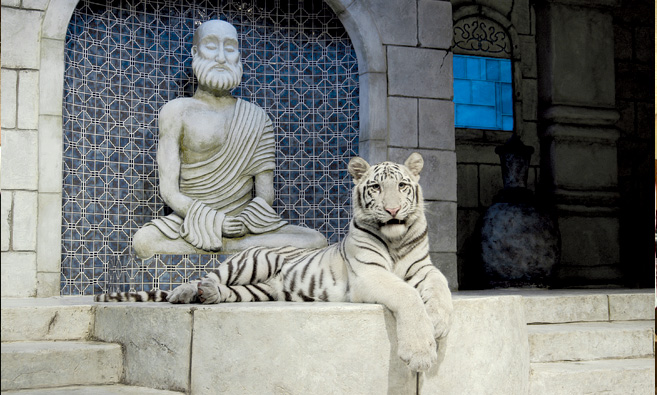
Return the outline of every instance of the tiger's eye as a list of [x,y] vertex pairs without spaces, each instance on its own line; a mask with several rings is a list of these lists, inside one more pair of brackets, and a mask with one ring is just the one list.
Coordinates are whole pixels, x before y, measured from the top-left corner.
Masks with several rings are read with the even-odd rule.
[[376,192],[380,191],[380,186],[377,184],[372,184],[368,186],[370,187],[369,188]]
[[406,187],[407,185],[406,183],[402,182],[399,183],[399,188],[401,189]]

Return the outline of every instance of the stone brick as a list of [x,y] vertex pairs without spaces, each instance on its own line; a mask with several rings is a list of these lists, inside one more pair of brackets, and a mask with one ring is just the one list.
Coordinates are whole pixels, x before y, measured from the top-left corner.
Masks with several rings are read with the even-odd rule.
[[50,0],[22,0],[22,7],[26,9],[42,10],[46,9]]
[[361,86],[360,98],[361,102],[361,115],[360,127],[361,129],[360,140],[386,140],[388,136],[387,121],[387,85],[385,73],[379,73],[369,72],[360,75],[359,79]]
[[0,223],[1,250],[4,251],[8,251],[10,248],[11,234],[11,222],[13,199],[13,195],[12,191],[5,191],[1,195]]
[[536,40],[535,36],[528,36],[524,35],[519,37],[519,44],[521,56],[521,61],[520,65],[523,78],[537,78]]
[[479,170],[479,178],[480,182],[479,187],[479,202],[481,206],[488,207],[493,203],[493,199],[498,192],[503,189],[503,183],[501,167],[502,166],[480,165]]
[[[120,343],[124,345],[124,382],[128,384],[187,392],[189,386],[192,334],[192,313],[188,305],[175,306],[165,303],[158,303],[146,311],[138,304],[124,304],[120,306],[105,304],[96,306],[96,323],[94,327],[94,337],[100,341]],[[124,328],[131,328],[127,332]]]
[[631,293],[611,294],[608,296],[609,300],[609,319],[618,321],[635,320],[654,320],[654,293],[641,293],[637,292],[635,293]]
[[[93,308],[91,304],[85,305],[64,305],[51,300],[43,303],[39,300],[29,300],[3,300],[2,313],[2,341],[30,341],[53,340],[85,340],[90,337],[93,324]],[[47,302],[56,302],[49,306]]]
[[425,201],[425,213],[427,218],[429,233],[430,250],[433,252],[456,252],[456,246],[457,236],[456,232],[457,212],[456,202],[445,202]]
[[16,127],[17,92],[18,76],[17,71],[3,68],[1,72],[1,87],[2,95],[1,118],[1,127],[4,129],[12,129]]
[[423,156],[424,162],[424,167],[420,175],[420,184],[423,188],[424,196],[425,200],[439,200],[456,202],[456,160],[454,152],[448,151],[434,151],[419,149],[415,150],[402,148],[389,148],[389,160],[403,164],[412,152],[418,152]]
[[520,296],[503,296],[483,298],[474,298],[457,294],[453,295],[454,309],[450,334],[438,345],[439,363],[424,374],[419,375],[418,394],[422,395],[435,394],[492,394],[525,395],[528,391],[529,352],[527,338],[527,329]]
[[21,10],[12,8],[3,8],[1,16],[1,40],[5,45],[2,54],[2,67],[35,69],[39,69],[40,41],[40,36],[42,12]]
[[392,97],[388,97],[388,113],[389,145],[397,147],[403,147],[414,148],[418,147],[418,100],[414,98]]
[[21,298],[36,296],[36,254],[33,252],[2,252],[0,259],[1,275],[0,292],[2,297]]
[[435,253],[431,252],[430,255],[433,265],[437,267],[443,274],[447,278],[449,287],[452,292],[458,290],[458,281],[457,258],[455,253]]
[[40,95],[39,108],[40,114],[47,114],[59,116],[61,118],[62,111],[64,64],[64,41],[60,40],[43,39],[41,53],[41,63],[39,87]]
[[460,254],[468,241],[475,233],[479,231],[477,228],[477,224],[481,215],[477,210],[469,209],[470,210],[459,209],[457,213],[457,250]]
[[538,103],[538,99],[537,80],[533,79],[522,79],[522,116],[523,120],[528,121],[534,121],[538,119],[537,111]]
[[39,272],[59,273],[60,269],[60,261],[61,257],[59,253],[61,246],[61,225],[62,211],[61,194],[55,193],[39,193],[38,202],[38,225],[37,266]]
[[313,394],[326,392],[352,394],[366,393],[383,394],[406,394],[415,391],[416,375],[408,369],[397,355],[395,321],[388,310],[379,305],[336,303],[316,303],[310,308],[308,304],[258,303],[247,304],[236,303],[198,307],[194,313],[191,382],[191,394],[237,394],[246,393],[255,394],[278,393]]
[[455,150],[454,111],[453,101],[420,99],[419,102],[419,146],[423,148],[427,148],[451,150]]
[[38,207],[37,192],[15,191],[14,194],[13,211],[12,226],[12,248],[16,251],[36,251],[36,246]]
[[11,189],[21,189],[36,190],[38,185],[38,140],[36,131],[3,130],[2,136],[3,150],[2,161],[4,165],[2,168],[2,179],[1,177],[2,190]]
[[478,170],[478,166],[473,164],[463,165],[459,164],[457,167],[457,196],[459,208],[477,208],[479,205],[478,187],[479,189]]
[[20,71],[18,74],[18,102],[17,121],[19,129],[38,129],[39,103],[39,71]]
[[511,14],[511,22],[514,26],[518,34],[532,34],[532,30],[533,26],[532,22],[531,13],[533,7],[530,7],[528,0],[516,0],[511,2],[513,7]]
[[442,50],[391,46],[387,48],[389,94],[394,95],[452,100],[453,94],[452,63],[452,54]]
[[73,12],[79,0],[57,0],[57,7],[49,7],[45,15],[42,30],[42,34],[43,38],[49,38],[61,40],[65,40],[66,31]]
[[[39,136],[39,174],[45,175],[58,174],[62,174],[62,149],[54,149],[54,147],[62,147],[62,140],[63,136],[62,127],[62,115],[57,116],[52,116],[48,115],[40,117]],[[39,177],[39,192],[46,192],[61,193],[62,187],[62,179],[59,177],[53,177],[47,176],[45,177]]]
[[1,5],[4,6],[15,7],[19,7],[20,5],[20,0],[2,0]]
[[60,296],[60,292],[61,272],[37,272],[37,297],[42,298],[55,297]]
[[447,1],[421,0],[418,3],[418,36],[421,47],[445,49],[450,49],[452,42],[452,10],[451,3]]
[[365,2],[377,26],[383,44],[402,45],[408,45],[415,46],[417,43],[417,13],[416,2],[389,0],[366,0]]
[[654,29],[647,27],[636,27],[635,30],[635,57],[637,61],[644,62],[653,62],[654,56],[654,51],[652,47],[654,31]]
[[495,148],[495,144],[485,143],[484,144],[478,143],[464,142],[458,141],[456,148],[457,157],[459,163],[476,163],[495,164],[500,165],[499,156],[494,152]]

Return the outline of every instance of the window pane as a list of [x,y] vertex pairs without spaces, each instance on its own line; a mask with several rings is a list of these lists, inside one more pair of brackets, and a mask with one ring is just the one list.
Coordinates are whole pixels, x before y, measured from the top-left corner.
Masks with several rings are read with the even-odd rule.
[[455,122],[457,127],[502,130],[509,131],[513,130],[513,95],[511,69],[511,59],[504,59],[459,55],[454,55],[454,82]]

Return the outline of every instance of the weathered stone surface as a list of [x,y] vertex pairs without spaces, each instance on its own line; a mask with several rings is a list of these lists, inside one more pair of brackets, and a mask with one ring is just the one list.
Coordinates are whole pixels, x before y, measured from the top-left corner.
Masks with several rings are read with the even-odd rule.
[[10,247],[11,233],[11,229],[10,225],[11,221],[13,200],[13,193],[10,191],[4,191],[6,192],[1,194],[0,219],[0,223],[1,251],[8,251]]
[[[562,266],[594,266],[610,264],[617,264],[620,260],[618,245],[619,225],[617,219],[610,217],[564,216],[558,220],[562,239]],[[588,237],[580,237],[584,234]]]
[[145,387],[129,386],[118,384],[113,385],[81,386],[37,389],[8,391],[4,391],[3,394],[12,395],[143,395],[180,395],[181,392],[168,391],[164,390],[159,390]]
[[2,297],[32,297],[36,296],[36,254],[33,252],[15,252],[2,252],[0,260],[1,278],[0,292]]
[[439,344],[439,364],[426,373],[420,376],[419,395],[429,394],[526,394],[528,389],[529,354],[525,321],[521,298],[514,296],[486,297],[465,297],[455,294],[452,328],[448,337]]
[[458,278],[457,257],[455,253],[431,252],[430,255],[433,265],[437,267],[443,274],[447,279],[450,290],[454,292],[458,290]]
[[454,127],[454,106],[452,101],[419,99],[419,147],[448,150],[455,150]]
[[96,323],[94,329],[94,337],[103,341],[120,343],[124,345],[124,367],[126,384],[181,391],[186,391],[189,387],[189,380],[192,334],[192,310],[189,306],[174,306],[166,303],[150,304],[145,308],[143,303],[123,303],[108,305],[96,304]]
[[383,44],[402,45],[417,45],[417,8],[415,2],[401,2],[393,0],[368,0],[364,1],[373,17]]
[[6,166],[2,167],[1,190],[13,189],[36,190],[38,186],[38,139],[36,131],[3,130],[2,133],[2,163],[6,164],[11,162],[11,166]]
[[608,296],[609,300],[609,312],[610,320],[652,320],[655,318],[654,313],[654,293],[644,292],[638,293],[625,293],[617,294],[613,293]]
[[427,220],[429,233],[429,246],[431,252],[456,252],[456,243],[457,237],[455,224],[457,220],[457,206],[455,202],[447,202],[425,201],[425,212]]
[[545,325],[529,325],[528,330],[531,362],[577,361],[602,359],[647,357],[653,354],[653,334],[654,322],[648,321],[636,321],[628,322],[615,322],[576,323]]
[[478,186],[479,182],[478,175],[478,166],[474,164],[459,164],[457,167],[457,195],[459,208],[479,208]]
[[419,0],[418,3],[418,38],[421,46],[425,47],[445,49],[449,49],[452,43],[452,7],[450,1]]
[[65,43],[63,40],[43,39],[41,47],[41,64],[39,86],[39,113],[52,115],[61,117],[63,96],[64,70],[64,47]]
[[37,250],[37,266],[39,272],[60,273],[61,257],[57,254],[51,252],[61,248],[62,237],[61,232],[55,231],[61,224],[62,201],[60,193],[39,193],[38,198],[38,212],[39,217],[37,235],[38,239]]
[[36,305],[32,303],[23,303],[19,300],[3,300],[1,314],[2,341],[28,341],[51,340],[83,340],[89,337],[93,323],[93,309],[91,305]]
[[418,147],[418,100],[414,98],[394,97],[388,97],[388,119],[389,137],[388,141],[389,145],[397,147],[405,147],[414,148]]
[[493,204],[493,199],[496,195],[503,187],[503,183],[501,166],[499,166],[499,156],[497,161],[498,165],[479,165],[479,202],[480,206],[487,207]]
[[[191,377],[192,383],[191,391],[195,394],[292,393],[320,394],[325,393],[344,393],[413,394],[415,389],[415,376],[397,356],[394,318],[380,305],[319,303],[300,304],[271,302],[273,303],[231,304],[200,308],[194,312],[194,335]],[[248,315],[248,325],[244,320]]]
[[655,369],[655,363],[654,358],[644,359],[610,360],[552,363],[537,363],[531,365],[531,374],[529,395],[567,395],[588,393],[621,395],[634,394],[641,394],[648,395],[653,394]]
[[120,345],[94,342],[65,341],[67,342],[40,341],[36,342],[2,342],[2,375],[1,382],[3,391],[11,389],[55,387],[75,385],[111,384],[119,382],[122,372],[122,354]]
[[66,31],[73,12],[79,0],[59,0],[57,3],[57,7],[49,7],[45,14],[42,29],[42,36],[45,38],[49,38],[63,40],[65,39]]
[[[453,96],[452,69],[452,54],[442,50],[389,46],[387,50],[389,95],[393,95],[451,100]],[[409,72],[411,70],[423,70],[422,74]]]
[[15,68],[38,69],[39,65],[40,45],[40,34],[41,20],[43,13],[39,11],[33,11],[21,10],[13,8],[2,8],[1,23],[3,27],[1,33],[1,40],[4,45],[4,51],[2,51],[2,67]]
[[606,321],[609,319],[608,310],[608,303],[607,296],[603,294],[598,294],[562,295],[554,291],[548,291],[541,297],[539,293],[531,296],[527,295],[523,298],[523,304],[525,308],[525,313],[528,323],[563,323],[583,321]]
[[0,80],[2,95],[1,118],[1,127],[4,129],[11,129],[16,127],[17,92],[18,74],[15,70],[6,69],[2,68],[1,73]]
[[36,246],[38,207],[38,196],[37,192],[23,191],[14,191],[13,220],[12,246],[14,251],[36,251]]

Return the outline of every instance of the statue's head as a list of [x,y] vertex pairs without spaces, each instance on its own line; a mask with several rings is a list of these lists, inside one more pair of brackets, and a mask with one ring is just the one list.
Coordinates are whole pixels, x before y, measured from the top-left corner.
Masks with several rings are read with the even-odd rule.
[[240,57],[238,37],[236,29],[228,22],[217,20],[210,20],[202,24],[194,33],[192,51],[192,67],[200,85],[215,90],[228,91],[238,86],[241,81],[243,68]]

